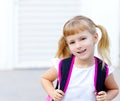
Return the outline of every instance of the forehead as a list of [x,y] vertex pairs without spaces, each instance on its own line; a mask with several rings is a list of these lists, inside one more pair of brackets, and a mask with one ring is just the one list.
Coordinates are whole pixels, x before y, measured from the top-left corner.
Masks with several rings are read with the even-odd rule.
[[72,35],[67,36],[66,38],[67,42],[68,40],[72,40],[83,37],[92,37],[92,35],[89,31],[85,30],[86,31],[83,31],[79,33]]

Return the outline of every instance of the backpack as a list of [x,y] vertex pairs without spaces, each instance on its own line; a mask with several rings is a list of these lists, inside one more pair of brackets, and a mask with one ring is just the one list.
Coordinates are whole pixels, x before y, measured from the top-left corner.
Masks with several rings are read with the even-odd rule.
[[[67,89],[70,79],[73,67],[75,57],[73,55],[69,58],[67,58],[60,61],[59,65],[58,74],[58,78],[56,86],[56,89],[59,89],[63,91],[65,93]],[[95,59],[95,65],[94,80],[94,85],[96,92],[104,91],[108,91],[107,90],[104,84],[105,80],[106,76],[107,78],[108,72],[108,65],[105,63],[104,67],[102,69],[102,65],[103,61],[96,57],[94,57]],[[51,97],[48,95],[45,100],[46,101],[53,101]],[[60,85],[60,88],[59,87]]]
[[[65,93],[69,84],[70,79],[73,67],[74,61],[75,56],[71,56],[70,58],[67,58],[60,61],[59,66],[58,75],[58,79],[56,88],[58,88],[59,83],[60,85],[60,90],[61,90]],[[103,68],[102,65],[103,61],[96,57],[94,57],[95,59],[95,65],[94,80],[94,85],[96,92],[105,91],[107,90],[104,84],[105,80],[106,76],[107,78],[108,72],[108,66],[105,62],[105,64]]]

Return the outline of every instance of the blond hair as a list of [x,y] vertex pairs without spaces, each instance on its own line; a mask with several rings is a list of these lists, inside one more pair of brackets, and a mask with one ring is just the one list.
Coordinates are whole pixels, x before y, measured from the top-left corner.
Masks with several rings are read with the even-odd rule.
[[57,49],[56,57],[61,58],[66,58],[71,56],[73,54],[71,54],[65,39],[68,36],[73,35],[81,32],[87,30],[92,34],[95,34],[96,32],[96,27],[100,29],[102,34],[101,37],[100,41],[99,41],[97,49],[98,49],[98,52],[101,57],[103,60],[104,63],[105,61],[110,64],[111,62],[110,63],[109,50],[109,40],[108,35],[106,30],[103,26],[99,25],[97,25],[90,19],[84,16],[77,16],[73,18],[66,22],[63,28],[63,35],[60,39],[58,45],[58,51]]

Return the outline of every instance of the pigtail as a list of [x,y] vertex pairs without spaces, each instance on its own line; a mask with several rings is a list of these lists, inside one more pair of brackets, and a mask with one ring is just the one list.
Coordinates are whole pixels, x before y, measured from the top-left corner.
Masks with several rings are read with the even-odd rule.
[[[101,38],[98,44],[98,52],[103,60],[103,61],[107,61],[108,64],[111,64],[110,57],[110,53],[109,46],[110,46],[109,42],[109,38],[106,30],[103,26],[99,25],[95,26],[100,29],[102,34],[101,37]],[[104,63],[103,64],[104,66]]]
[[55,57],[62,58],[66,58],[71,56],[71,54],[69,50],[68,46],[64,37],[62,36],[59,41],[58,44],[58,49]]

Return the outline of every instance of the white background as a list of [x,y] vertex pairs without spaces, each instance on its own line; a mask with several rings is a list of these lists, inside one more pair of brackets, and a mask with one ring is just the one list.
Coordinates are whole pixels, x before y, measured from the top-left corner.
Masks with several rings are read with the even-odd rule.
[[57,44],[59,37],[60,36],[62,32],[62,28],[65,22],[70,18],[77,15],[84,15],[90,17],[96,24],[100,24],[106,27],[110,37],[111,47],[110,46],[111,51],[111,55],[113,66],[117,67],[119,64],[120,52],[119,54],[120,49],[119,45],[120,41],[120,35],[119,37],[120,31],[120,26],[119,22],[120,13],[119,8],[120,4],[119,0],[75,0],[65,0],[67,1],[59,0],[43,0],[45,1],[37,0],[0,0],[0,68],[1,70],[5,70],[19,68],[38,68],[49,67],[50,65],[50,59],[54,57],[57,48]]

